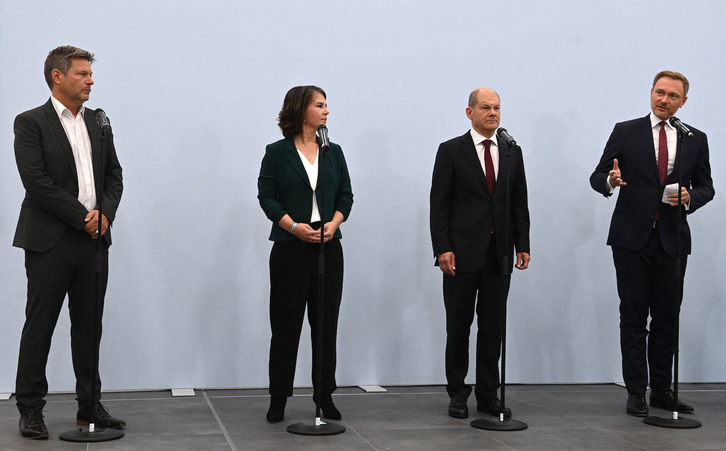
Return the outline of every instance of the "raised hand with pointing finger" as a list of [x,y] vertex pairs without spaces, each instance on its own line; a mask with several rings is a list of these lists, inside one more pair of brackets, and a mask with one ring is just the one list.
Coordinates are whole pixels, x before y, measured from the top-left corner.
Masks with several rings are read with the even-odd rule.
[[614,158],[613,163],[613,169],[609,173],[609,183],[612,188],[615,188],[619,186],[624,186],[628,184],[622,180],[621,176],[621,172],[618,165],[618,160]]

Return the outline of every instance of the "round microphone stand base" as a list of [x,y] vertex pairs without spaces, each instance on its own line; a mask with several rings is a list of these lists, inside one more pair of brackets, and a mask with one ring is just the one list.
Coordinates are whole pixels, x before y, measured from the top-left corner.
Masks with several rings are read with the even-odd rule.
[[677,413],[673,413],[673,418],[664,418],[653,416],[646,417],[643,422],[648,425],[674,429],[693,429],[698,428],[702,425],[699,421],[689,418],[678,417]]
[[336,423],[326,423],[316,419],[317,424],[311,425],[303,423],[298,423],[290,425],[286,428],[288,432],[300,435],[334,435],[342,433],[347,429],[343,426]]
[[496,431],[518,431],[527,429],[528,425],[523,422],[509,418],[505,418],[498,421],[483,419],[478,419],[471,421],[470,425],[475,428]]
[[109,441],[118,439],[124,436],[124,432],[117,429],[110,429],[96,428],[93,432],[89,432],[87,426],[86,428],[65,432],[61,434],[59,438],[62,440],[70,442],[84,442],[84,443]]

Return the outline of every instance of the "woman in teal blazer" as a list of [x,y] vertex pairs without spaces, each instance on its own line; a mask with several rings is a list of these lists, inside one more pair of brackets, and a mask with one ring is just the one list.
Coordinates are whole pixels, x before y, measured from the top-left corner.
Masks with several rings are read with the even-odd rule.
[[324,294],[322,387],[317,386],[317,367],[314,363],[312,377],[316,403],[320,394],[320,407],[324,418],[339,420],[342,416],[333,403],[331,394],[338,388],[335,380],[337,323],[342,293],[343,269],[340,224],[348,218],[353,202],[349,173],[341,147],[333,142],[325,156],[325,204],[320,203],[320,191],[324,174],[318,172],[319,152],[316,136],[317,127],[327,122],[328,111],[325,91],[315,86],[292,87],[286,94],[278,123],[285,138],[267,146],[258,178],[258,199],[263,210],[273,224],[269,239],[274,242],[270,256],[270,320],[272,333],[269,364],[269,392],[271,396],[270,406],[266,416],[270,423],[283,421],[287,397],[292,396],[297,353],[306,307],[313,340],[313,362],[317,361],[317,348],[314,341],[317,335],[318,285],[318,260],[320,241],[320,226],[324,227],[325,273]]

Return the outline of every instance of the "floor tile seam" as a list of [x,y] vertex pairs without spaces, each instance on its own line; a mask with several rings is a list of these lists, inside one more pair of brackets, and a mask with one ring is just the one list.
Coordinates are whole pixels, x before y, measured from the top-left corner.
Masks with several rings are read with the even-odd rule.
[[[235,431],[229,433],[230,437],[244,437],[257,436],[266,437],[285,436],[291,434],[285,428],[280,430],[272,431],[263,431],[259,430],[251,431]],[[357,436],[375,451],[381,451],[374,446],[371,442],[348,423],[344,421],[339,422],[345,425],[347,430],[354,433]]]
[[[403,431],[407,432],[424,430],[429,431],[436,430],[445,431],[449,431],[467,429],[476,429],[470,426],[470,421],[477,418],[473,418],[470,420],[461,420],[461,422],[456,424],[440,424],[434,425],[430,424],[424,425],[412,426],[408,427],[404,424],[397,423],[391,427],[383,428],[379,426],[374,433],[379,433],[383,431],[391,432],[396,431]],[[371,435],[365,429],[358,433],[363,436],[367,435]],[[363,420],[361,422],[369,423]],[[352,422],[356,424],[356,421]]]
[[[526,388],[530,387],[534,389],[538,387],[591,387],[614,388],[624,389],[626,387],[622,383],[608,382],[600,383],[507,383],[507,389]],[[140,388],[138,389],[115,389],[103,390],[103,394],[150,393],[170,392],[169,388]],[[681,390],[698,391],[726,391],[726,386],[726,382],[684,382],[680,381],[680,386],[689,385],[697,386],[708,385],[717,385],[724,386],[725,388],[704,389],[698,388],[687,389],[681,388]],[[199,391],[225,391],[237,390],[241,391],[254,390],[267,390],[267,387],[195,387],[194,390]],[[389,391],[400,388],[409,389],[414,389],[427,387],[427,389],[438,388],[445,390],[445,385],[392,385],[378,384],[384,388],[388,387]],[[49,391],[48,396],[62,395],[75,396],[75,391],[64,391]],[[338,386],[339,389],[360,389],[357,385]],[[312,392],[312,387],[300,386],[302,387],[295,387],[294,390],[303,390]]]
[[[429,393],[360,393],[338,394],[333,394],[334,397],[361,396],[399,396],[403,395],[412,396],[419,396],[424,395],[428,396],[445,394],[445,392],[433,392]],[[209,398],[212,399],[235,398],[269,398],[269,393],[264,395],[210,395]],[[313,394],[301,394],[297,395],[293,395],[292,397],[297,398],[311,397]]]
[[203,392],[204,399],[206,402],[216,421],[218,426],[222,432],[225,439],[230,447],[231,451],[235,451],[237,450],[227,430],[212,403],[210,399],[207,397],[205,392]]
[[[364,392],[356,393],[335,393],[332,395],[336,397],[345,396],[373,396],[402,395],[437,395],[446,394],[445,390],[440,391],[412,392],[382,392],[368,393]],[[600,393],[621,392],[623,388],[615,388],[611,390],[538,390],[507,391],[510,394],[514,394],[518,395],[532,393]],[[242,394],[228,395],[216,394],[218,395],[210,395],[210,398],[227,397],[269,397],[269,394],[264,394],[246,395]],[[694,390],[682,389],[678,392],[690,392],[701,391],[705,392],[722,391],[726,390]],[[293,397],[298,397],[311,396],[313,393],[306,393],[302,394],[294,394]]]
[[605,434],[612,440],[616,439],[633,446],[645,450],[651,449],[641,444],[634,441],[628,439],[626,434],[617,433],[611,430],[605,429],[599,426],[592,426],[592,429],[596,430]]
[[346,421],[344,420],[340,422],[345,425],[347,429],[351,431],[356,435],[368,445],[370,446],[372,450],[379,451],[381,451],[377,448],[365,437],[356,429]]
[[517,449],[513,447],[488,431],[483,429],[475,428],[470,426],[470,428],[475,430],[475,432],[486,437],[495,441],[501,445],[504,446],[513,451],[517,451]]
[[[186,396],[184,397],[151,397],[135,398],[136,397],[125,398],[102,399],[103,403],[125,402],[134,401],[132,402],[164,401],[168,402],[175,401],[187,401],[200,400],[202,397],[192,396]],[[365,396],[370,397],[375,396],[379,397],[390,396],[434,396],[445,395],[445,392],[422,392],[420,393],[358,393],[334,394],[335,397],[360,397]],[[257,398],[264,399],[269,398],[269,394],[262,394],[260,395],[206,395],[210,399]],[[512,396],[519,396],[530,393],[586,393],[584,392],[565,392],[561,391],[551,392],[539,391],[541,392],[527,391],[528,392],[507,393]],[[75,399],[60,400],[46,399],[46,403],[50,404],[77,403]],[[712,393],[712,390],[706,390],[694,391],[680,390],[679,393],[686,393],[705,392]],[[311,397],[313,394],[299,394],[291,396],[297,398],[302,398]],[[600,391],[598,392],[586,392],[589,393],[607,393]],[[726,390],[721,391],[726,393]]]
[[[182,398],[135,398],[113,399],[102,399],[101,401],[104,405],[108,405],[113,403],[122,402],[142,402],[149,401],[156,402],[161,401],[168,402],[191,401],[199,401],[200,403],[204,403],[204,399],[201,397],[186,397]],[[46,404],[59,404],[70,403],[77,404],[77,400],[46,400]]]

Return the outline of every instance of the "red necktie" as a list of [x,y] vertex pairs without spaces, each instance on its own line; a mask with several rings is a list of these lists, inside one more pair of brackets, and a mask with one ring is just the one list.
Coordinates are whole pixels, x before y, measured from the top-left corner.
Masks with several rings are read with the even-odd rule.
[[658,167],[661,185],[665,180],[667,175],[668,161],[668,150],[666,133],[665,128],[665,122],[661,120],[660,125],[661,127],[659,133],[658,161]]
[[484,140],[485,152],[484,158],[485,162],[485,174],[489,190],[491,195],[494,196],[496,182],[494,169],[493,162],[490,150],[492,140],[487,139]]

